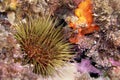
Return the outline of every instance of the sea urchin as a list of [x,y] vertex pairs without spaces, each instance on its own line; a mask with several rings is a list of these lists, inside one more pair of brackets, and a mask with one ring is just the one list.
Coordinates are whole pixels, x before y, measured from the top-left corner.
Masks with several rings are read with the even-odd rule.
[[72,47],[68,41],[64,39],[64,35],[61,27],[55,28],[55,23],[53,22],[54,20],[49,17],[51,16],[46,16],[48,17],[31,18],[31,16],[26,22],[18,21],[20,22],[15,25],[16,32],[15,36],[18,42],[19,43],[20,43],[22,49],[26,54],[26,56],[24,58],[24,63],[29,63],[34,65],[34,69],[33,72],[34,72],[43,76],[43,77],[47,77],[52,76],[58,72],[57,68],[60,67],[62,67],[66,62],[67,61],[71,58],[71,52],[72,54],[71,47]]

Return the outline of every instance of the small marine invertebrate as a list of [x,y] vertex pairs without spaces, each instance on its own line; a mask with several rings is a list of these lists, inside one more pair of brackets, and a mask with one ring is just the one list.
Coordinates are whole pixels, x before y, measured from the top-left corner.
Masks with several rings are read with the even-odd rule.
[[87,34],[94,32],[95,30],[99,30],[99,27],[93,24],[92,8],[92,1],[90,0],[84,0],[80,2],[78,6],[75,10],[74,13],[77,18],[75,21],[73,21],[71,20],[69,24],[71,28],[73,28],[74,31],[78,33],[74,36],[76,37],[71,37],[70,40],[71,43],[78,43],[79,42],[79,38],[84,35]]
[[71,53],[72,53],[71,49],[72,47],[68,41],[64,39],[63,31],[62,31],[61,27],[55,28],[55,23],[53,23],[53,19],[50,18],[50,15],[49,17],[47,16],[48,17],[44,17],[34,18],[30,17],[26,23],[25,23],[21,21],[15,26],[16,28],[16,32],[15,36],[17,40],[21,45],[21,48],[25,51],[26,55],[24,58],[24,63],[30,63],[34,65],[34,69],[33,72],[40,74],[44,77],[48,77],[54,75],[54,72],[58,72],[57,68],[62,67],[66,61],[68,61],[71,57]]

